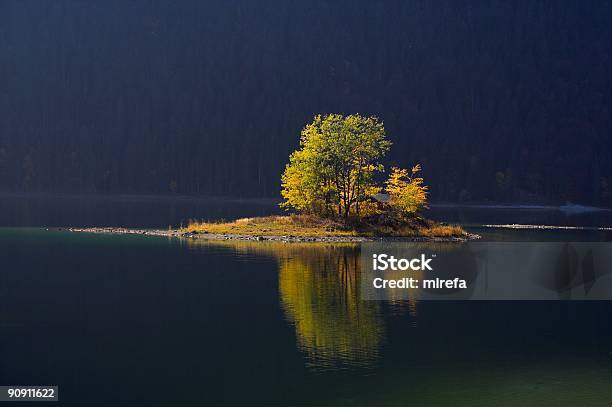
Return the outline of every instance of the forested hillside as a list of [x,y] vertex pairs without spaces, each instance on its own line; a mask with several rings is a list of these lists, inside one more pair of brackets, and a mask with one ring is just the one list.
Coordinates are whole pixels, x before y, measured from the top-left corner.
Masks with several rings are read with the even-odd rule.
[[318,113],[359,113],[379,116],[384,122],[388,137],[394,144],[387,164],[408,167],[420,161],[433,201],[565,202],[612,205],[612,4],[608,1],[386,1],[364,0],[338,1],[187,0],[177,1],[6,1],[0,2],[0,190],[99,193],[135,193],[252,196],[279,196],[281,175],[289,153],[297,148],[300,129]]

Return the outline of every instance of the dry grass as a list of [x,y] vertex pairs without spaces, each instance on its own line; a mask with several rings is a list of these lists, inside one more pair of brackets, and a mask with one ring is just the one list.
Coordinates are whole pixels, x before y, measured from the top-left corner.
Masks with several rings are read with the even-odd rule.
[[460,226],[436,224],[432,222],[426,226],[408,225],[398,230],[387,227],[374,227],[370,226],[364,227],[350,228],[339,222],[307,215],[293,215],[289,216],[275,216],[244,218],[231,222],[190,222],[187,227],[181,228],[180,232],[218,234],[229,234],[263,236],[284,236],[307,237],[340,236],[383,236],[406,237],[445,237],[462,236],[465,232]]
[[217,234],[233,234],[267,236],[302,236],[306,237],[315,236],[354,236],[358,234],[352,230],[343,229],[341,224],[332,221],[309,216],[297,215],[292,216],[273,216],[249,218],[244,218],[231,222],[214,222],[210,223],[194,222],[190,222],[188,226],[180,231],[191,232]]
[[455,225],[444,225],[436,224],[429,227],[423,227],[418,229],[418,235],[425,237],[445,237],[462,236],[465,232],[462,227]]

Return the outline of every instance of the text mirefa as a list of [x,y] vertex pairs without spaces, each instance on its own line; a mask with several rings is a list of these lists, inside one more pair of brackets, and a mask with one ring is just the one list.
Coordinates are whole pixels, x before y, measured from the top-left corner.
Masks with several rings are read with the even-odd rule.
[[[394,288],[416,289],[420,288],[431,289],[457,288],[462,289],[467,288],[467,284],[464,279],[456,278],[451,279],[427,278],[420,279],[413,277],[404,277],[397,279],[387,279],[380,277],[375,277],[372,282],[375,289]],[[396,258],[395,256],[386,254],[373,254],[372,259],[372,271],[434,271],[433,264],[436,255],[428,256],[422,253],[419,257],[409,258]]]

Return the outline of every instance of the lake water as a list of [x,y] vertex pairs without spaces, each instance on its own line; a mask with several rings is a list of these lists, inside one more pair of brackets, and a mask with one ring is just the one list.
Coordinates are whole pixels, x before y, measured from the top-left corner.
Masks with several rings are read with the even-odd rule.
[[[192,218],[229,218],[269,213],[275,206],[267,201],[202,201],[139,198],[103,199],[63,197],[56,198],[6,196],[0,203],[0,253],[3,259],[0,286],[0,385],[59,385],[61,406],[209,406],[213,405],[428,406],[609,406],[612,398],[612,302],[437,302],[423,301],[383,302],[363,301],[359,294],[358,246],[230,242],[198,242],[152,237],[77,234],[45,227],[101,225],[164,227]],[[468,224],[491,240],[612,240],[610,232],[589,230],[521,231],[477,228],[483,223],[527,223],[611,226],[608,212],[574,217],[535,210],[465,210],[447,208],[432,211],[431,217]]]

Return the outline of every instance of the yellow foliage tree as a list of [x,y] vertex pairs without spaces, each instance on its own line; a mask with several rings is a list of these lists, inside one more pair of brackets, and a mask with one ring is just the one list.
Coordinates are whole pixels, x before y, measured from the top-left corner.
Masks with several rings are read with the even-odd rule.
[[374,174],[384,170],[380,160],[390,148],[391,142],[386,139],[383,123],[375,117],[365,117],[358,114],[345,116],[338,114],[316,115],[313,122],[305,126],[301,133],[300,148],[292,153],[282,176],[282,187],[281,194],[284,199],[281,207],[320,215],[347,219],[351,216],[364,216],[362,211],[369,197],[378,192],[374,180]]
[[428,187],[423,184],[423,178],[417,176],[422,167],[418,164],[413,167],[409,174],[408,170],[395,167],[392,168],[389,178],[385,183],[386,187],[385,189],[389,196],[389,205],[398,210],[405,215],[413,215],[421,209],[427,207],[427,193]]

